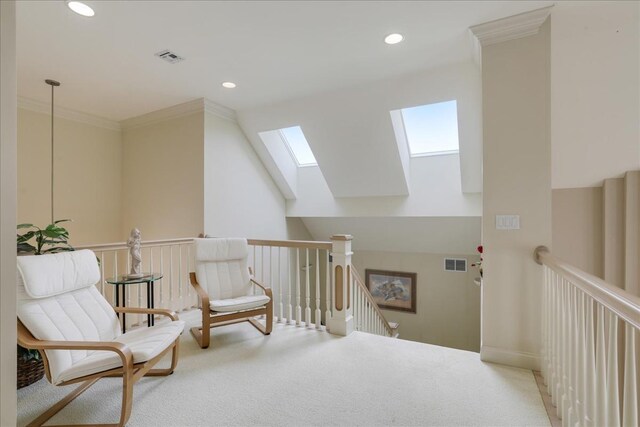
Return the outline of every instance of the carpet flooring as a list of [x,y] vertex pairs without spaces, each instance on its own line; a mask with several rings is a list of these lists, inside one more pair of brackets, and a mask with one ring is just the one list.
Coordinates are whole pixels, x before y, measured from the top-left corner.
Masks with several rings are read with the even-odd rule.
[[[379,426],[550,426],[533,374],[529,371],[481,362],[475,353],[356,332],[347,337],[338,337],[325,333],[293,326],[276,325],[271,336],[264,337],[247,323],[215,328],[212,334],[211,348],[204,350],[199,348],[188,332],[182,334],[180,362],[173,376],[144,378],[134,387],[134,401],[129,426]],[[51,419],[49,424],[98,423],[116,422],[120,412],[121,379],[103,379]],[[71,390],[75,386],[55,387],[43,380],[18,392],[18,426],[26,424]],[[180,316],[192,324],[197,322],[198,312],[193,312]]]

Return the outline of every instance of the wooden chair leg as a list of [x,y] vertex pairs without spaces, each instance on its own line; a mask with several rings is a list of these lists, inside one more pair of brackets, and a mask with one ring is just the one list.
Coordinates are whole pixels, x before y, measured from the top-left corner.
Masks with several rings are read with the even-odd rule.
[[172,351],[172,355],[171,364],[169,368],[165,369],[152,369],[147,372],[144,376],[167,376],[172,374],[177,366],[179,350],[179,337],[174,344]]
[[246,320],[259,331],[263,334],[266,335],[270,335],[272,328],[272,320],[270,323],[269,317],[267,314],[266,325],[264,325],[254,318],[247,318]]
[[40,427],[61,410],[70,403],[77,397],[99,380],[99,378],[95,378],[84,382],[38,417],[30,423],[29,423],[27,427]]
[[204,309],[202,311],[202,327],[191,327],[190,331],[192,335],[198,343],[200,347],[204,349],[209,347],[210,343],[210,323],[211,321],[209,312]]
[[273,324],[273,297],[269,302],[266,307],[267,311],[266,322],[266,335],[268,335],[272,332]]
[[132,403],[133,397],[133,380],[131,371],[125,369],[123,376],[123,390],[122,401],[121,414],[120,421],[118,425],[120,427],[124,427],[129,418],[131,414]]

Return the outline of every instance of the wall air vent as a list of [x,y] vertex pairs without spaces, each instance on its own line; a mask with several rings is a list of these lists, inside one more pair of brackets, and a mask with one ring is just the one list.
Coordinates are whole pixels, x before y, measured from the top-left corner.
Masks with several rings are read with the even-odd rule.
[[444,267],[445,271],[462,272],[467,272],[467,259],[462,259],[444,258]]
[[171,64],[173,64],[184,60],[184,58],[180,56],[175,53],[168,50],[162,50],[154,55],[162,59]]

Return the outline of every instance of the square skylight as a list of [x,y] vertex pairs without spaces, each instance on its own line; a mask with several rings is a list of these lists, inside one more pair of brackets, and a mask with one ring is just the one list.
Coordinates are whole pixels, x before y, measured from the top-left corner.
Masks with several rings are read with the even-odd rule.
[[459,149],[457,111],[457,100],[443,102],[402,109],[402,118],[411,156],[440,155],[458,153]]
[[288,127],[280,130],[282,139],[296,162],[298,166],[312,166],[317,165],[317,162],[300,126]]

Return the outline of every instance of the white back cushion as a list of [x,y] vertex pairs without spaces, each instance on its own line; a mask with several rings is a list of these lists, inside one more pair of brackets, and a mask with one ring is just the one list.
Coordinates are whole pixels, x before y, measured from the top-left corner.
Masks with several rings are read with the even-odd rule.
[[33,298],[42,298],[61,294],[72,290],[84,288],[95,285],[100,279],[100,273],[95,254],[89,250],[75,251],[44,255],[21,256],[17,258],[18,274],[22,276],[26,293]]
[[[17,313],[18,317],[35,338],[45,340],[68,341],[110,341],[120,336],[119,322],[113,309],[94,285],[100,278],[96,259],[92,251],[80,251],[49,255],[44,255],[29,257],[18,257],[18,273],[17,282],[18,290]],[[71,367],[75,362],[84,358],[93,353],[89,351],[47,350],[46,352],[53,380],[63,371]],[[86,285],[90,279],[97,270],[96,282]],[[30,258],[26,262],[20,258]]]
[[238,238],[206,238],[204,239],[195,239],[195,255],[196,277],[199,284],[206,290],[212,300],[217,300],[241,297],[250,294],[251,286],[248,268],[248,245],[246,239]]

